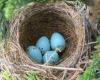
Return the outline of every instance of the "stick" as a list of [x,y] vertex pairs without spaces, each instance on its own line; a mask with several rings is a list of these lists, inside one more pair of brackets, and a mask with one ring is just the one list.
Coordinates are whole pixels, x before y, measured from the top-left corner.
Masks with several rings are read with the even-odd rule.
[[77,71],[83,71],[83,69],[79,68],[73,68],[61,67],[51,66],[39,65],[38,66],[46,68],[56,69],[60,70],[64,70]]
[[98,43],[98,41],[94,42],[90,42],[84,45],[89,45]]

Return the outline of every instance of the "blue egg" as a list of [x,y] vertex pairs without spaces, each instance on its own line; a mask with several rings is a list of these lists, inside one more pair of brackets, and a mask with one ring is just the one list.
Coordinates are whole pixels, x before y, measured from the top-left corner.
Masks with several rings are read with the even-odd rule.
[[46,63],[50,65],[56,64],[59,60],[59,56],[57,52],[53,51],[48,51],[44,54],[43,59],[44,63]]
[[42,63],[43,62],[43,58],[40,50],[34,46],[29,46],[27,49],[27,53],[30,58],[34,61],[38,63]]
[[36,47],[40,49],[43,55],[47,50],[48,52],[50,49],[50,43],[49,39],[45,36],[43,36],[37,41],[36,46]]
[[51,37],[51,41],[50,39],[51,44],[51,48],[54,50],[59,50],[57,51],[62,52],[65,48],[65,40],[63,36],[59,33],[58,32],[54,32]]

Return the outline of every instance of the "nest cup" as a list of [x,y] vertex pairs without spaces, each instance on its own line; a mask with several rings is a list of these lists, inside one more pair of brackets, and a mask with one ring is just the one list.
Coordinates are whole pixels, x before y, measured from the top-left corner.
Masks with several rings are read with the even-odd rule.
[[[66,41],[66,48],[63,54],[60,59],[60,61],[55,65],[58,66],[66,66],[70,67],[71,66],[75,66],[76,63],[83,49],[84,45],[85,28],[83,24],[83,22],[80,15],[79,14],[74,8],[75,7],[71,6],[68,5],[64,2],[56,2],[58,3],[42,4],[32,3],[23,8],[21,8],[19,12],[13,17],[10,26],[10,35],[9,40],[15,45],[20,48],[20,52],[16,47],[16,51],[18,52],[11,53],[17,55],[17,58],[16,56],[15,61],[16,63],[20,61],[19,59],[25,63],[23,64],[36,64],[35,62],[31,62],[27,55],[26,50],[29,45],[31,45],[35,44],[38,38],[45,35],[46,36],[50,37],[53,32],[60,32],[64,37]],[[13,59],[12,61],[14,61]],[[20,56],[22,57],[19,57]],[[24,59],[26,60],[23,60]]]

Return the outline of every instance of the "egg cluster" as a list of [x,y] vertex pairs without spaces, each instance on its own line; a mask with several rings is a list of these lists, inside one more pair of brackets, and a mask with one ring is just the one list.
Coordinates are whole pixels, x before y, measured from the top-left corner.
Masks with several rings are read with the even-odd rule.
[[31,45],[33,46],[28,46],[27,51],[29,57],[34,61],[41,64],[44,63],[45,65],[45,63],[49,65],[51,65],[55,64],[59,61],[60,57],[59,59],[59,54],[57,53],[60,53],[64,51],[65,47],[65,40],[63,36],[59,33],[58,32],[54,32],[51,36],[50,40],[49,41],[48,37],[44,36],[40,37],[36,43],[36,45],[35,46]]

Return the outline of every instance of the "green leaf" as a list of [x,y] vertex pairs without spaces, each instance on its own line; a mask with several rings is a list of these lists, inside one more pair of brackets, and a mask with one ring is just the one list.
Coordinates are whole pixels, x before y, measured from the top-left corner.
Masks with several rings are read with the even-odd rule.
[[6,8],[4,8],[4,10],[6,19],[9,20],[12,16],[14,8],[14,6],[10,4],[9,5],[8,4]]
[[37,78],[35,79],[40,80],[40,78],[36,75],[34,76]]
[[10,72],[6,71],[2,71],[0,74],[4,80],[16,80],[11,76]]
[[99,35],[96,40],[100,45],[100,35]]
[[9,0],[0,0],[0,11],[2,11],[5,6],[5,3]]
[[37,74],[33,73],[28,73],[26,77],[26,80],[40,80],[40,79]]
[[89,66],[85,71],[83,74],[84,75],[81,75],[79,80],[91,80],[93,73],[93,67],[91,66]]

